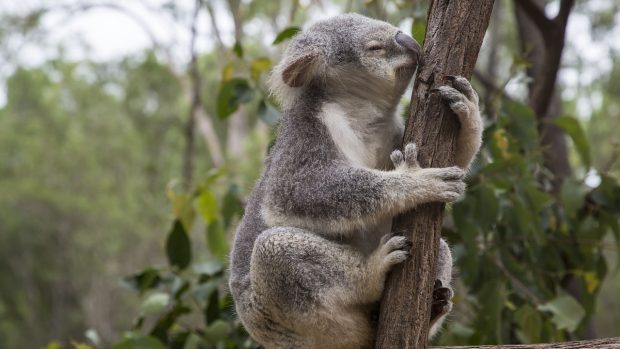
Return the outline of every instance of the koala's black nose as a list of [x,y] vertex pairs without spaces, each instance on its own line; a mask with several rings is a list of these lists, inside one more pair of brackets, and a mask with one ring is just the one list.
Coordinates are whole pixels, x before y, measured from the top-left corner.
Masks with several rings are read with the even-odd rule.
[[421,49],[420,45],[411,37],[407,35],[402,32],[398,32],[395,37],[395,41],[410,51],[415,52],[413,53],[419,54],[421,50]]

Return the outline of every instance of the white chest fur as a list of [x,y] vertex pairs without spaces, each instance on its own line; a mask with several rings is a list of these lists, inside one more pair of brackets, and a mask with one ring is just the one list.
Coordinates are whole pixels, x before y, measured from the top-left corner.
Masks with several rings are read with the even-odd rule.
[[334,143],[351,165],[370,168],[385,168],[389,159],[389,155],[394,148],[394,141],[400,138],[403,128],[402,119],[396,115],[384,115],[371,107],[347,107],[334,103],[324,103],[320,118],[327,128]]

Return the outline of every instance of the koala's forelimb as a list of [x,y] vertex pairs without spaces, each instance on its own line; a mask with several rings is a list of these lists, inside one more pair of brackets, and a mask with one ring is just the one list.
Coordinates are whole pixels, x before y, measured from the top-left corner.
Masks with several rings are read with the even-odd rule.
[[[294,226],[313,230],[323,234],[345,234],[371,225],[421,204],[431,202],[452,202],[465,192],[464,176],[466,171],[458,167],[438,168],[422,168],[418,165],[416,148],[413,143],[406,146],[404,154],[397,150],[391,155],[395,168],[392,172],[344,165],[334,166],[327,166],[315,171],[299,171],[293,180],[296,185],[284,194],[281,187],[267,185],[267,196],[263,214],[269,226]],[[270,195],[276,191],[278,195]]]
[[457,116],[461,125],[461,129],[458,135],[456,145],[455,164],[461,168],[468,169],[471,163],[481,146],[483,125],[478,106],[479,98],[477,94],[467,79],[460,76],[446,76],[453,86],[442,86],[437,89],[442,99],[447,102],[449,106]]

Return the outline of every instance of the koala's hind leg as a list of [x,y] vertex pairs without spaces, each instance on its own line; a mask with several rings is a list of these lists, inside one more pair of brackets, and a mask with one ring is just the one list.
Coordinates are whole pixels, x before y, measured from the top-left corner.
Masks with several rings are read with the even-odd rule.
[[[404,237],[392,236],[383,239],[378,249],[368,257],[346,245],[337,243],[305,230],[288,227],[276,227],[263,232],[256,240],[252,255],[250,273],[253,309],[261,309],[261,316],[256,316],[257,321],[244,321],[251,333],[268,348],[284,348],[282,341],[297,342],[289,346],[303,349],[316,348],[370,348],[374,337],[374,330],[370,323],[369,305],[380,300],[386,274],[392,266],[405,260],[408,255],[409,243]],[[266,316],[270,321],[269,326],[263,321]],[[286,333],[286,338],[279,334]]]

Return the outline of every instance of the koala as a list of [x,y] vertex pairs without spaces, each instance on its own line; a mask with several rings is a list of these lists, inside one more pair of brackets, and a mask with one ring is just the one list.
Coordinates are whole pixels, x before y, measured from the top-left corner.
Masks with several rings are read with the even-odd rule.
[[[458,166],[443,168],[421,168],[417,161],[416,145],[408,144],[402,151],[396,150],[402,141],[404,126],[398,111],[399,101],[411,80],[421,57],[420,46],[409,36],[390,24],[355,14],[345,14],[317,23],[292,39],[280,63],[274,68],[269,84],[284,110],[277,137],[267,157],[264,170],[248,201],[245,213],[237,230],[231,255],[230,286],[239,319],[253,338],[268,349],[356,349],[373,347],[376,329],[376,314],[387,274],[393,266],[406,260],[413,246],[406,238],[390,231],[393,216],[424,203],[454,201],[465,192],[464,176],[481,143],[482,130],[477,95],[467,80],[461,77],[447,77],[450,84],[435,90],[457,115],[461,124],[455,156]],[[451,307],[452,292],[450,288],[452,260],[448,245],[442,239],[432,306],[431,332],[435,333]]]

